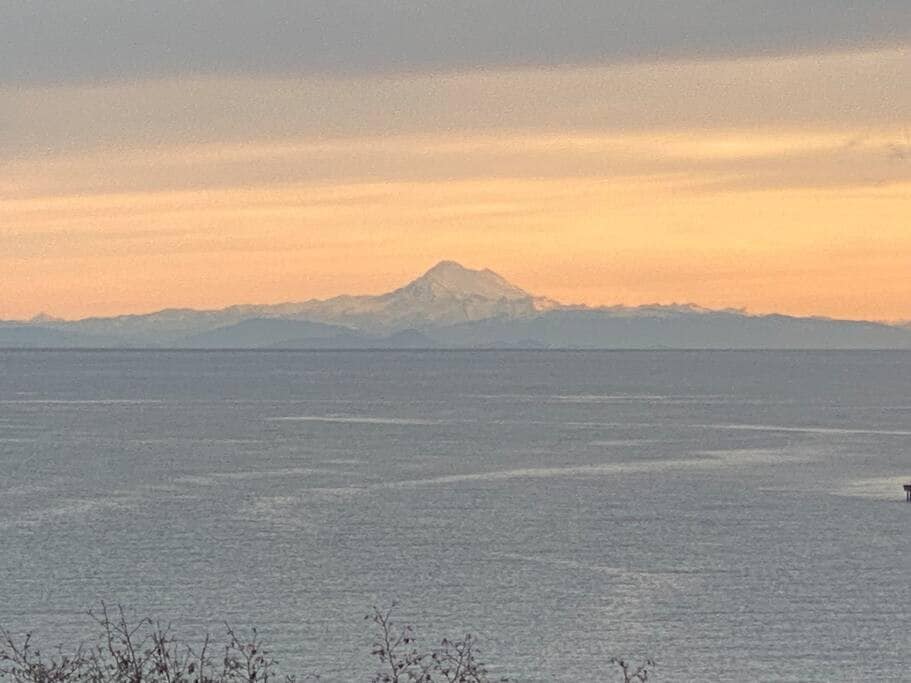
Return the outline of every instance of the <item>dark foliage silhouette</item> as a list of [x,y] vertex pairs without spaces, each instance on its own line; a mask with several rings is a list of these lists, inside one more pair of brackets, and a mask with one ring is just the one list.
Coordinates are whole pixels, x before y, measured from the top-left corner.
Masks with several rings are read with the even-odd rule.
[[[20,683],[265,683],[274,682],[293,683],[320,679],[316,674],[291,675],[279,673],[278,663],[255,629],[243,634],[226,623],[224,637],[216,642],[208,633],[195,645],[180,640],[170,626],[148,618],[129,619],[123,607],[110,608],[102,603],[100,610],[88,613],[97,630],[92,640],[69,650],[59,646],[50,651],[37,647],[30,632],[18,637],[0,627],[0,679]],[[377,669],[371,683],[492,683],[509,679],[491,674],[487,665],[481,661],[476,639],[469,633],[458,639],[442,639],[436,647],[420,647],[411,625],[395,623],[392,608],[385,610],[375,608],[366,618],[376,629],[371,653],[377,660]],[[636,665],[624,659],[612,658],[608,663],[624,683],[644,683],[649,680],[655,666],[651,659]]]

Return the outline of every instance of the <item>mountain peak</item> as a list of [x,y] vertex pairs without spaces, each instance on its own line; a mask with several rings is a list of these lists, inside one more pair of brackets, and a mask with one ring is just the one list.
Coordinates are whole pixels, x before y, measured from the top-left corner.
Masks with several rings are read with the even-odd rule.
[[510,300],[529,299],[531,295],[509,282],[501,276],[488,269],[480,270],[471,269],[451,260],[442,260],[420,277],[408,285],[406,289],[428,290],[437,295],[442,294],[458,298],[469,297],[478,297],[494,300],[505,299]]
[[64,320],[60,318],[54,317],[44,312],[40,312],[34,316],[28,321],[32,324],[40,324],[55,323],[64,322]]
[[470,272],[472,270],[453,260],[442,260],[428,270],[426,274],[437,272]]

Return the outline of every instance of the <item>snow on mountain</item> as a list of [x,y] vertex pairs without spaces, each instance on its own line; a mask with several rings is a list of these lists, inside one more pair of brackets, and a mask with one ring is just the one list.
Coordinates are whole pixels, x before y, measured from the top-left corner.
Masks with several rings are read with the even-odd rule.
[[389,294],[388,296],[405,296],[427,300],[443,299],[447,298],[466,299],[477,297],[490,300],[526,300],[532,298],[530,294],[511,284],[499,275],[488,269],[482,270],[471,270],[453,261],[441,261],[423,275],[405,286]]
[[405,330],[463,323],[497,317],[514,318],[526,317],[560,306],[556,302],[530,295],[490,270],[472,270],[452,261],[443,261],[413,281],[400,288],[382,295],[340,296],[329,299],[266,305],[236,305],[218,310],[168,309],[148,314],[89,318],[76,321],[44,321],[54,328],[83,334],[104,335],[131,345],[178,345],[207,332],[253,319],[282,319],[338,325],[370,335],[389,335]]
[[385,334],[408,329],[419,329],[429,326],[457,324],[495,317],[518,318],[530,316],[559,304],[531,295],[490,270],[472,270],[452,261],[442,261],[415,280],[396,290],[377,296],[343,296],[321,301],[226,309],[260,317],[276,316],[344,325],[369,333]]
[[526,292],[490,270],[472,270],[452,261],[442,261],[413,281],[383,295],[351,296],[269,305],[237,305],[219,310],[168,309],[145,315],[128,315],[65,322],[42,316],[32,322],[6,323],[0,330],[0,346],[162,346],[196,348],[416,348],[443,347],[682,348],[911,348],[911,328],[895,325],[782,316],[753,316],[741,310],[710,310],[691,304],[598,307],[568,306]]

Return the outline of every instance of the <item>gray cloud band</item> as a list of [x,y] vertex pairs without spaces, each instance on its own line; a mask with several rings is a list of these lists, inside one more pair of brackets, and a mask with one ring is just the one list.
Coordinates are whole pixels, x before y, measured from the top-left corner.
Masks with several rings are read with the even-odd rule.
[[8,0],[0,5],[0,83],[51,83],[118,80],[186,74],[259,74],[370,73],[443,70],[520,65],[593,64],[679,58],[710,58],[826,52],[911,43],[911,14],[906,0],[724,0],[458,0],[275,0],[264,2],[160,0],[145,2],[105,0]]

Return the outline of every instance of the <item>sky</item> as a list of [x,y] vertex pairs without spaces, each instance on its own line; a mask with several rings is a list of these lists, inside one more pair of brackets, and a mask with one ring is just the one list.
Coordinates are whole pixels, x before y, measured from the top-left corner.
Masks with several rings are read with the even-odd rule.
[[576,0],[311,0],[155,2],[0,0],[0,319],[24,319],[39,312],[69,318],[181,307],[210,308],[388,291],[445,258],[495,270],[529,291],[569,303],[620,304],[691,302],[714,308],[883,320],[911,319],[911,19],[907,0]]

